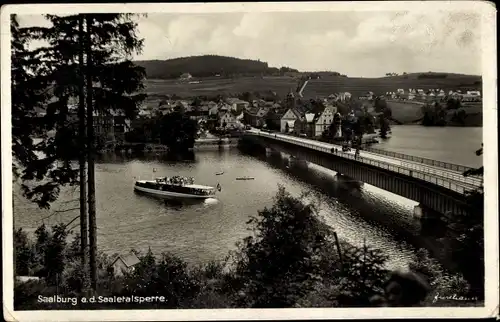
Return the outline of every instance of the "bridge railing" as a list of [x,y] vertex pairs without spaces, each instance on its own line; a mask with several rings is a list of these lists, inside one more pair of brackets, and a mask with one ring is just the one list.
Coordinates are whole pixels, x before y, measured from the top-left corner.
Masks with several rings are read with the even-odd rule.
[[482,179],[477,177],[466,177],[459,173],[452,173],[443,171],[439,169],[426,168],[422,170],[418,164],[411,163],[407,163],[401,162],[404,167],[427,173],[432,174],[436,176],[445,178],[470,185],[473,187],[480,187],[483,183]]
[[433,166],[451,170],[463,173],[471,168],[466,166],[449,163],[430,159],[405,154],[401,153],[383,150],[369,147],[362,148],[365,151],[388,156],[395,158],[421,163]]
[[[412,170],[405,168],[396,165],[362,157],[361,156],[357,157],[352,154],[337,151],[335,154],[347,159],[355,160],[355,161],[375,166],[384,169],[409,176],[428,182],[435,184],[459,193],[463,194],[467,191],[464,187],[457,184],[432,175],[427,174],[417,170]],[[323,147],[316,144],[309,143],[290,137],[284,137],[282,136],[278,137],[273,134],[262,132],[254,134],[261,136],[267,137],[291,143],[308,148],[328,153],[332,153],[330,148]]]
[[[399,160],[399,161],[403,167],[422,172],[423,173],[431,174],[438,177],[452,180],[461,184],[465,184],[467,186],[471,186],[471,188],[476,188],[481,187],[483,183],[482,178],[476,176],[472,176],[466,177],[459,173],[451,173],[447,171],[443,171],[439,169],[433,169],[429,167],[423,168],[417,164],[406,163],[401,159],[396,157],[395,159]],[[286,135],[280,134],[281,137],[285,137],[296,138],[300,140],[305,140],[295,136],[290,135]],[[326,142],[314,140],[315,143],[318,142],[318,145],[327,144]],[[364,152],[370,153],[371,151],[364,149]],[[379,153],[374,152],[375,156]],[[380,150],[383,152],[388,152],[386,151]],[[414,157],[412,156],[406,155],[409,157]],[[260,133],[266,133],[265,131]],[[306,140],[311,140],[310,138]],[[372,149],[378,151],[377,149]],[[391,157],[393,155],[388,155]]]

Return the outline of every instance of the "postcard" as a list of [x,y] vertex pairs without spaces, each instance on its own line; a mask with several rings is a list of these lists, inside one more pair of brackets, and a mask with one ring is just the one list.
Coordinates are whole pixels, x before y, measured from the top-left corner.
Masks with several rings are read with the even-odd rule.
[[7,5],[1,9],[3,292],[4,316],[7,321],[263,320],[284,319],[487,317],[498,315],[498,220],[496,54],[496,10],[492,3],[472,1],[392,2],[326,2],[57,4]]

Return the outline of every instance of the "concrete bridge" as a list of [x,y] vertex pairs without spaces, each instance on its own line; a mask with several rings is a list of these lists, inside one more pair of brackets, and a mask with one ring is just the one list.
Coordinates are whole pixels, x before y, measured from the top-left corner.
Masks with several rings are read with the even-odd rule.
[[341,146],[304,138],[295,137],[281,133],[270,133],[257,130],[249,130],[241,137],[242,141],[279,151],[332,170],[340,174],[377,187],[415,201],[420,204],[415,210],[415,216],[442,215],[448,217],[452,215],[467,212],[469,208],[465,197],[467,191],[473,190],[482,186],[482,178],[476,177],[463,177],[462,172],[468,169],[467,167],[396,153],[372,149],[367,151],[362,150],[357,158],[353,152],[342,152]]

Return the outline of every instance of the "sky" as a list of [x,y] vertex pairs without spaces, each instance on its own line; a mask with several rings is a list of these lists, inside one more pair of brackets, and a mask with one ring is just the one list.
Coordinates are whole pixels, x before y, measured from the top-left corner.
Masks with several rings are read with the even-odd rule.
[[[429,10],[425,12],[386,12],[382,11],[368,12],[345,11],[299,12],[269,12],[193,13],[150,13],[145,17],[137,18],[139,36],[144,38],[143,52],[134,58],[138,60],[165,59],[196,55],[213,54],[266,61],[272,67],[288,66],[303,71],[336,71],[352,77],[378,77],[390,72],[403,73],[433,71],[481,75],[481,16],[470,11],[459,11],[449,12]],[[22,26],[46,24],[41,15],[22,15],[18,17]]]

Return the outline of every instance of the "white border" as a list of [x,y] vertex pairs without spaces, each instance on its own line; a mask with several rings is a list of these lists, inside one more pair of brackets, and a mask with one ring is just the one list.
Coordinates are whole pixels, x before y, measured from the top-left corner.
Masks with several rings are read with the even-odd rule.
[[[390,2],[342,2],[250,3],[210,3],[168,4],[164,3],[108,4],[64,4],[8,5],[1,8],[1,68],[2,166],[2,204],[3,236],[2,240],[3,254],[4,316],[6,320],[52,321],[56,320],[79,321],[126,320],[176,320],[180,321],[193,320],[221,320],[292,319],[374,318],[459,317],[488,317],[498,315],[498,225],[497,142],[496,51],[496,11],[494,5],[484,1],[470,1]],[[353,309],[337,308],[285,309],[241,309],[145,310],[83,311],[13,311],[13,302],[12,193],[10,111],[10,49],[9,15],[13,13],[24,14],[40,14],[44,13],[59,14],[82,12],[104,13],[109,12],[164,13],[256,12],[275,11],[397,11],[424,12],[442,10],[446,11],[467,10],[481,13],[483,81],[484,119],[483,132],[484,150],[483,161],[485,169],[485,235],[486,299],[484,308],[373,308]]]

